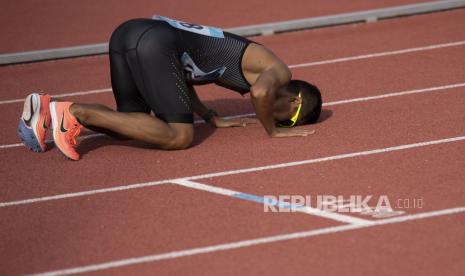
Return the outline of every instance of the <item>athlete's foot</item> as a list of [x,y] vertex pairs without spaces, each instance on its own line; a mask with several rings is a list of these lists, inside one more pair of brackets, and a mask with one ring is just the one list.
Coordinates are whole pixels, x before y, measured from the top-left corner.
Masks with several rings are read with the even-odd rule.
[[77,144],[76,139],[80,132],[81,125],[76,118],[70,113],[69,109],[72,104],[71,102],[51,102],[50,105],[50,109],[52,120],[53,134],[53,138],[56,145],[61,152],[67,157],[73,160],[79,160],[80,156],[76,151],[75,148]]
[[19,121],[18,130],[19,137],[24,145],[31,150],[35,152],[44,152],[46,148],[45,138],[47,129],[50,127],[50,112],[49,108],[50,98],[49,94],[33,93],[26,97],[22,115]]

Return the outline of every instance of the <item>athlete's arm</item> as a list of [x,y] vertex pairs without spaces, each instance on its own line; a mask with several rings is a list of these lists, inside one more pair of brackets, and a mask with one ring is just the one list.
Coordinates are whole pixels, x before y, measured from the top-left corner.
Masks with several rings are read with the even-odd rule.
[[291,79],[291,73],[288,67],[283,62],[275,62],[275,63],[262,72],[258,77],[256,81],[251,88],[251,94],[252,102],[259,120],[270,137],[279,137],[279,130],[275,127],[272,110],[272,106],[275,96],[275,91],[279,88],[287,84]]
[[[242,118],[226,119],[219,116],[214,116],[210,122],[211,125],[218,128],[229,127],[243,127],[247,125],[247,124],[256,123],[256,120],[251,118]],[[195,113],[201,117],[203,117],[209,110],[201,101],[196,92],[193,86],[190,86],[190,95],[189,95],[192,104],[192,108]]]
[[273,116],[272,106],[275,99],[275,93],[279,88],[288,84],[292,77],[291,72],[286,64],[279,59],[274,53],[262,45],[251,43],[246,50],[242,61],[243,71],[246,77],[249,76],[249,82],[253,84],[250,89],[251,98],[258,118],[261,123],[270,137],[306,136],[311,133],[306,130],[301,130],[290,128],[276,128]]
[[203,115],[207,113],[209,109],[201,102],[193,86],[190,86],[189,89],[189,97],[191,101],[192,107],[193,112],[202,117]]

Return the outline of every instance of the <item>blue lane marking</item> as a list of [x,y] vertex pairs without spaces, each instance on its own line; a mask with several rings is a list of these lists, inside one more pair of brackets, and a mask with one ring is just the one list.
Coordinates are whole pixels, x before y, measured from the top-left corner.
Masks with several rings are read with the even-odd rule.
[[[259,203],[264,203],[266,198],[258,196],[250,194],[243,193],[239,193],[232,196],[238,198],[242,199]],[[270,204],[273,205],[277,205],[275,204]],[[270,201],[268,200],[266,201],[268,201],[267,203]]]
[[267,203],[266,204],[268,205],[277,206],[281,208],[291,209],[296,210],[304,207],[306,206],[298,205],[293,205],[290,203],[280,201],[251,194],[243,193],[238,193],[233,195],[232,196],[232,197],[263,204]]

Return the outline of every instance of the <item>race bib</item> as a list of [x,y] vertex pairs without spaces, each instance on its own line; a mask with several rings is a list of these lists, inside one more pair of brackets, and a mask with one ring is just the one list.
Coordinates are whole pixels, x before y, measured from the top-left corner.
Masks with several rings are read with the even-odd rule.
[[219,38],[224,38],[224,35],[222,30],[218,28],[202,25],[179,21],[162,16],[156,15],[154,15],[151,19],[164,21],[170,24],[172,27],[186,31],[199,34],[202,35]]

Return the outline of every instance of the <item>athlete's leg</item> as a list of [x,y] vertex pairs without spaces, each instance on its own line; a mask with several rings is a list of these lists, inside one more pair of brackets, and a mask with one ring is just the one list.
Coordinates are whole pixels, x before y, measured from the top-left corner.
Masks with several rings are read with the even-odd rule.
[[[150,107],[145,103],[133,78],[133,73],[129,68],[125,55],[110,50],[111,77],[113,91],[117,105],[118,113],[106,106],[98,104],[56,103],[53,108],[55,117],[55,142],[62,152],[71,159],[78,160],[79,156],[73,148],[72,142],[69,146],[67,141],[73,141],[79,133],[78,131],[72,131],[60,132],[60,120],[64,121],[65,129],[69,127],[75,129],[75,125],[79,123],[76,120],[87,128],[108,134],[114,137],[127,137],[150,143],[162,149],[182,149],[189,146],[193,137],[193,129],[192,124],[168,124],[155,117],[150,115]],[[63,140],[60,136],[66,136]]]
[[[110,68],[112,89],[118,111],[123,112],[135,112],[150,113],[150,108],[144,101],[133,79],[131,72],[124,54],[113,49],[110,49],[109,57],[110,59]],[[94,131],[106,134],[117,139],[122,139],[129,138],[105,128],[86,124],[82,120],[81,122],[85,127]],[[121,51],[123,50],[120,39],[113,39],[114,34],[110,42],[110,48],[116,48]],[[112,109],[106,106],[99,104],[93,104],[91,105],[85,105],[89,108],[97,110],[103,110],[112,111]],[[117,29],[116,34],[119,29]]]
[[146,142],[163,149],[182,149],[186,148],[191,144],[193,137],[193,125],[189,123],[166,123],[155,117],[149,114],[138,112],[117,112],[103,106],[98,105],[80,104],[71,104],[70,111],[83,125],[102,128],[140,141]]
[[[101,129],[146,142],[163,149],[183,149],[189,146],[193,139],[193,117],[190,100],[187,94],[187,86],[177,52],[176,35],[166,24],[158,24],[146,32],[137,41],[135,48],[116,47],[115,41],[124,41],[125,37],[112,36],[110,43],[110,58],[112,86],[117,106],[117,112],[101,105],[58,103],[53,105],[52,119],[54,127],[54,140],[63,153],[73,159],[78,160],[79,156],[73,149],[75,142],[75,138],[79,133],[79,123],[90,128]],[[150,110],[154,111],[156,117],[150,115]]]
[[[120,140],[125,140],[130,139],[130,138],[123,135],[107,129],[100,127],[89,125],[85,125],[81,122],[85,127],[95,132],[99,132],[100,133],[105,134],[113,138]],[[86,104],[84,105],[90,106],[94,109],[96,110],[100,110],[113,111],[111,108],[101,104]],[[75,102],[73,105],[76,104]]]
[[[135,139],[151,143],[165,149],[182,149],[188,147],[193,139],[193,115],[190,100],[187,93],[188,89],[177,51],[175,32],[162,23],[146,32],[138,41],[136,49],[132,49],[125,52],[123,66],[112,66],[112,70],[118,68],[125,70],[123,76],[131,78],[124,82],[126,86],[123,93],[115,90],[115,95],[120,113],[99,111],[88,106],[76,106],[72,109],[86,124],[103,127]],[[121,87],[118,82],[122,79],[111,78],[114,86]],[[151,110],[155,112],[156,117],[143,113]],[[124,113],[128,111],[135,111],[146,108],[143,112]],[[128,96],[123,95],[130,91],[138,91]],[[118,100],[118,96],[125,99]]]
[[122,54],[110,49],[110,66],[112,87],[117,106],[117,112],[106,106],[97,104],[72,104],[69,111],[78,119],[80,123],[90,129],[105,133],[115,137],[127,137],[146,142],[164,149],[178,149],[185,148],[191,143],[193,135],[193,128],[191,124],[186,124],[187,126],[176,124],[170,125],[151,115],[150,114],[150,108],[142,96],[133,76],[134,74],[129,67],[127,54]]

